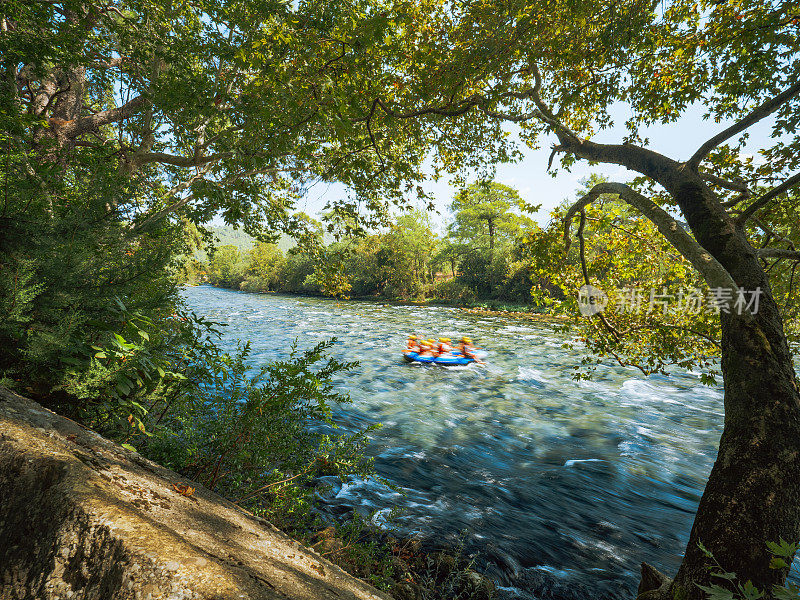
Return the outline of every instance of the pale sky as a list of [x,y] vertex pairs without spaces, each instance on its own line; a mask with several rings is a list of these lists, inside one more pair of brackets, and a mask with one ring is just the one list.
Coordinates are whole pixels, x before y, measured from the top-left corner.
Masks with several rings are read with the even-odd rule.
[[[598,165],[591,167],[584,161],[576,162],[570,173],[560,168],[555,178],[547,172],[547,163],[550,153],[550,145],[556,141],[554,137],[543,140],[542,149],[534,150],[523,147],[524,158],[518,163],[497,165],[495,181],[517,189],[527,203],[542,204],[541,210],[533,218],[543,225],[549,220],[549,212],[566,198],[572,198],[581,180],[593,172],[605,175],[611,181],[628,182],[636,175],[623,168],[612,165]],[[696,107],[689,110],[679,122],[642,129],[639,135],[650,140],[650,148],[677,160],[687,160],[702,143],[730,124],[702,120],[703,109]],[[435,198],[436,209],[440,213],[432,215],[433,222],[440,233],[450,216],[447,208],[458,190],[445,177],[436,182],[430,180],[422,184],[423,188]],[[338,184],[316,184],[298,204],[296,208],[316,217],[326,203],[347,196],[344,187]],[[744,152],[755,154],[759,147],[763,147],[770,133],[773,119],[766,119],[760,123],[750,128],[750,137]],[[599,142],[620,143],[625,133],[621,125],[599,133],[593,139]],[[621,107],[613,114],[615,122],[623,124],[627,116],[625,107]],[[517,128],[510,123],[509,128],[513,135]]]

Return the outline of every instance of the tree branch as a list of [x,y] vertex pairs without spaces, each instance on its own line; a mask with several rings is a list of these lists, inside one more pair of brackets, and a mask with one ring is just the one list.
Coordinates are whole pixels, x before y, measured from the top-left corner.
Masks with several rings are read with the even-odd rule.
[[179,167],[200,167],[233,156],[234,152],[227,152],[206,156],[188,158],[180,156],[157,152],[146,152],[144,153],[134,152],[128,161],[137,168],[145,164],[156,162],[163,164],[167,164]]
[[800,251],[787,249],[771,248],[761,248],[756,250],[757,256],[760,258],[773,258],[786,259],[796,261],[800,261]]
[[141,95],[132,99],[120,107],[103,111],[65,123],[59,127],[58,134],[66,138],[75,138],[83,134],[97,129],[102,126],[129,118],[145,107],[150,101],[146,96]]
[[[134,226],[131,230],[131,234],[135,235],[140,233],[170,214],[179,210],[190,202],[196,198],[193,194],[189,194],[185,197],[177,200],[151,215],[147,217],[140,223]],[[262,175],[271,172],[278,171],[278,169],[273,167],[268,168],[254,169],[239,173],[233,174],[215,183],[219,185],[223,185],[242,178],[257,175]],[[202,178],[209,168],[208,164],[191,178],[172,188],[163,198],[173,196],[179,192],[189,188],[194,182]]]
[[780,242],[785,242],[790,250],[796,250],[795,244],[791,240],[780,234],[756,217],[753,217],[753,220],[758,227],[767,234],[767,236],[761,248],[766,248],[773,237]]
[[[583,207],[580,211],[580,220],[578,229],[576,234],[579,241],[579,253],[584,281],[587,286],[591,285],[585,256],[585,244],[584,231],[586,219],[586,213]],[[617,341],[620,339],[619,331],[609,322],[601,311],[596,315],[605,327]]]
[[800,92],[800,81],[783,92],[758,106],[738,122],[712,137],[702,145],[685,164],[689,169],[696,172],[703,159],[715,148],[725,141],[742,132],[754,124],[773,113],[782,105],[791,99]]
[[748,186],[742,181],[731,181],[720,177],[708,172],[701,172],[700,174],[701,178],[713,184],[728,190],[740,192],[745,198],[750,196],[752,193]]
[[800,184],[800,173],[797,173],[757,199],[746,208],[743,211],[736,219],[740,224],[744,224],[747,220],[753,216],[755,212],[759,210],[765,206],[776,197],[792,188],[794,186]]
[[651,221],[680,254],[687,258],[712,288],[723,288],[738,292],[738,287],[727,270],[665,211],[654,203],[626,185],[618,183],[602,183],[594,186],[591,191],[570,207],[564,218],[564,238],[568,248],[570,225],[571,221],[577,212],[582,210],[603,194],[611,194],[619,196],[624,201],[638,210]]

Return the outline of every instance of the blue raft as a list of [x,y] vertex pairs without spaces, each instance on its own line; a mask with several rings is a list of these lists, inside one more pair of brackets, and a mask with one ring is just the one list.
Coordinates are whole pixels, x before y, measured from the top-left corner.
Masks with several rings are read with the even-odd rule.
[[453,352],[446,355],[436,357],[422,356],[415,352],[403,353],[403,358],[408,362],[416,362],[426,364],[434,364],[444,366],[464,366],[475,362],[473,358],[468,358],[459,353]]

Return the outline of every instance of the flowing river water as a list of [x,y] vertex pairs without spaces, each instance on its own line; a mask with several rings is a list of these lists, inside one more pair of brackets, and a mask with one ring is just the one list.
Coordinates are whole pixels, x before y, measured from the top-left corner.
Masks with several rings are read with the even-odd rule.
[[[575,382],[570,375],[583,354],[562,347],[567,338],[546,326],[508,317],[475,315],[444,307],[389,306],[378,303],[250,294],[204,286],[186,289],[183,296],[190,310],[225,325],[223,345],[233,349],[237,339],[252,341],[253,362],[286,358],[295,339],[301,349],[335,336],[334,354],[342,360],[359,360],[360,366],[339,378],[340,388],[349,391],[354,402],[334,410],[343,432],[382,422],[370,447],[378,472],[405,492],[396,493],[372,481],[353,480],[335,485],[326,496],[328,510],[339,515],[353,510],[379,518],[394,506],[404,509],[396,523],[405,534],[415,532],[435,542],[450,542],[480,553],[477,565],[500,585],[500,598],[630,598],[635,594],[640,561],[650,562],[670,574],[677,568],[703,488],[714,459],[723,420],[721,387],[704,387],[696,374],[643,377],[636,369],[602,365],[592,381]],[[399,352],[410,332],[455,338],[465,334],[490,352],[485,367],[444,368],[403,363]]]

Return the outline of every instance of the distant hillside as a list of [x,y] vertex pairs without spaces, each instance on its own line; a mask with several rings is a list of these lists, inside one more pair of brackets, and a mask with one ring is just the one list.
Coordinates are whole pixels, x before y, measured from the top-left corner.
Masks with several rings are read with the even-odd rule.
[[246,251],[252,248],[255,244],[255,239],[240,229],[235,229],[230,226],[210,227],[218,241],[216,243],[217,246],[231,245],[235,246],[242,251]]
[[[215,237],[218,241],[214,244],[218,247],[228,245],[232,245],[238,248],[242,252],[248,252],[255,244],[257,240],[240,229],[235,229],[230,226],[216,226],[208,228],[213,232]],[[296,245],[294,241],[291,237],[282,234],[277,243],[278,247],[285,253],[289,249]],[[197,259],[203,261],[207,261],[207,252],[204,250],[199,250],[196,254]]]

